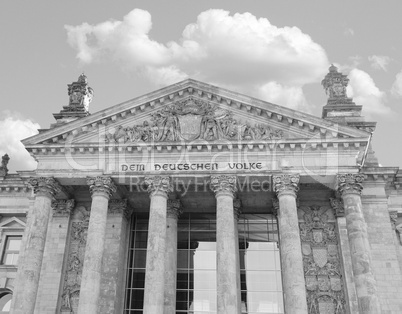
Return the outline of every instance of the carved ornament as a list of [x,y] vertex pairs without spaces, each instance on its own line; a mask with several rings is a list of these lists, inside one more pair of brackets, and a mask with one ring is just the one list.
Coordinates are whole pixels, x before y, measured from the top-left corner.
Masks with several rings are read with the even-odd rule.
[[189,99],[171,104],[166,105],[161,109],[151,115],[151,121],[144,121],[142,125],[134,125],[130,127],[117,126],[114,132],[108,132],[105,137],[105,142],[165,142],[201,140],[212,141],[223,139],[228,140],[272,140],[284,138],[282,130],[273,130],[268,125],[262,124],[256,124],[252,126],[247,123],[242,123],[234,119],[232,113],[208,102],[190,97]]
[[211,188],[213,192],[217,195],[222,192],[226,192],[232,194],[233,197],[236,192],[237,192],[237,177],[234,175],[213,175],[210,182]]
[[167,217],[171,218],[178,219],[183,212],[182,205],[180,201],[181,200],[176,199],[174,200],[168,199],[167,204]]
[[304,222],[300,223],[300,232],[302,247],[304,273],[306,282],[307,298],[309,313],[345,313],[345,306],[346,302],[343,289],[343,281],[340,260],[338,250],[338,243],[337,236],[335,232],[335,223],[328,221],[327,209],[319,206],[311,206],[301,208],[304,212]]
[[127,199],[111,199],[113,200],[109,200],[108,207],[108,214],[115,215],[122,215],[128,220],[130,217],[133,211],[131,207],[130,208],[127,202]]
[[351,98],[347,98],[347,88],[349,81],[346,75],[344,75],[338,71],[337,67],[330,65],[329,72],[326,76],[321,83],[325,90],[329,98],[328,100],[328,104],[354,104]]
[[2,156],[2,159],[0,169],[0,177],[4,177],[6,176],[8,172],[8,168],[7,166],[10,159],[11,158],[7,155],[9,154],[6,154]]
[[89,185],[89,189],[92,196],[94,192],[101,192],[106,194],[110,197],[112,194],[116,192],[117,188],[113,181],[110,177],[102,176],[99,176],[95,177],[87,177],[87,185]]
[[53,216],[70,216],[75,204],[75,200],[74,199],[70,199],[64,200],[66,199],[62,199],[60,200],[53,200],[51,204],[51,206],[53,210]]
[[340,198],[330,198],[330,202],[331,206],[335,212],[335,216],[338,217],[344,217],[345,215],[345,211],[343,203],[343,200]]
[[62,312],[67,311],[74,313],[77,313],[80,289],[85,252],[88,227],[89,225],[90,211],[83,206],[79,206],[74,210],[80,212],[81,220],[72,222],[71,229],[71,234],[67,262],[64,279],[64,283],[61,298],[62,303],[61,308]]
[[164,193],[167,197],[168,193],[169,193],[173,191],[173,186],[171,182],[171,178],[168,176],[148,176],[150,177],[145,177],[144,181],[147,187],[147,191],[152,195],[154,193],[160,192]]
[[391,225],[393,230],[396,230],[396,226],[398,215],[398,211],[394,210],[396,211],[392,210],[394,211],[389,211]]
[[281,193],[288,192],[292,192],[296,196],[299,189],[298,185],[300,180],[300,176],[297,174],[284,174],[280,175],[274,175],[273,178],[273,187],[275,192],[278,196],[279,197]]
[[83,74],[81,74],[76,82],[71,83],[73,84],[68,84],[69,105],[63,109],[66,111],[82,111],[89,112],[89,105],[93,98],[93,93],[94,93],[92,88],[88,86],[88,82],[87,77]]
[[45,195],[53,199],[58,192],[59,194],[62,190],[62,188],[60,185],[54,178],[50,177],[33,177],[35,178],[30,178],[28,181],[28,185],[32,188],[35,194],[40,195],[40,194]]
[[241,210],[242,206],[241,200],[239,199],[234,199],[233,201],[234,215],[235,219],[237,219],[238,220],[242,212]]
[[362,182],[364,181],[365,176],[362,174],[338,174],[337,177],[337,189],[340,195],[342,196],[345,194],[356,194],[361,195],[363,188]]

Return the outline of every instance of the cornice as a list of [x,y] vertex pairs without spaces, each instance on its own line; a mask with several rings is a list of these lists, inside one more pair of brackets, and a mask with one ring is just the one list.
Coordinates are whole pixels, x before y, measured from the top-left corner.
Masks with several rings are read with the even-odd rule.
[[133,152],[150,151],[161,152],[166,151],[170,152],[193,151],[228,151],[249,150],[264,151],[268,150],[273,151],[303,151],[307,148],[313,150],[322,150],[333,149],[346,151],[353,150],[361,150],[367,145],[367,138],[348,138],[318,139],[291,139],[271,140],[257,141],[253,140],[247,141],[223,141],[207,142],[204,141],[182,142],[134,143],[79,143],[68,145],[64,143],[27,145],[26,148],[33,156],[48,155],[63,155],[68,152],[74,154],[84,154],[88,153],[90,154],[108,152]]
[[294,126],[300,128],[305,128],[319,134],[325,134],[329,131],[336,136],[341,135],[351,137],[368,137],[368,133],[364,131],[354,128],[337,124],[312,115],[303,113],[231,91],[211,85],[190,79],[183,81],[150,93],[108,108],[87,117],[82,118],[42,132],[39,134],[23,140],[23,144],[27,146],[45,141],[56,142],[62,138],[66,138],[71,134],[75,135],[98,127],[98,125],[106,125],[119,119],[124,119],[131,115],[145,112],[147,110],[157,108],[169,102],[175,101],[188,95],[195,95],[208,101],[213,101],[221,105],[221,103],[230,108],[243,111],[247,113],[285,123],[289,126]]

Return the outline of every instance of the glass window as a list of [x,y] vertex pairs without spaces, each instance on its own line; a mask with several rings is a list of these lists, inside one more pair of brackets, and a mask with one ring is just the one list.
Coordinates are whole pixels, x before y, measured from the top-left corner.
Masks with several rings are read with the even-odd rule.
[[5,247],[3,255],[2,264],[9,265],[16,265],[18,264],[18,260],[20,249],[21,244],[22,236],[7,236],[6,238]]

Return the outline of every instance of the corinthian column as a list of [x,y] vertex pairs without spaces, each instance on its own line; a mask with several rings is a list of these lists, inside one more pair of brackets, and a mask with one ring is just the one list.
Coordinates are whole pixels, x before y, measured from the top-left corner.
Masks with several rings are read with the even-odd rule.
[[306,292],[300,239],[296,200],[298,189],[299,175],[293,175],[284,174],[273,176],[274,191],[276,192],[279,201],[278,222],[282,274],[283,278],[283,288],[285,311],[288,314],[292,314],[307,313],[307,309]]
[[377,295],[376,282],[373,274],[371,262],[371,253],[368,239],[367,226],[363,216],[361,198],[361,193],[363,188],[362,183],[364,179],[364,174],[338,174],[337,179],[337,188],[343,200],[346,221],[346,225],[352,261],[352,266],[356,290],[358,301],[359,313],[381,313],[379,302]]
[[57,193],[61,192],[61,186],[52,178],[46,177],[30,178],[28,182],[32,188],[36,196],[33,208],[29,218],[27,229],[25,233],[25,248],[23,260],[19,264],[16,289],[13,295],[13,308],[12,313],[17,314],[29,314],[34,313],[35,304],[38,290],[40,274],[47,233],[48,226],[51,210],[51,204]]
[[78,310],[78,314],[97,314],[100,291],[102,258],[103,256],[106,231],[106,225],[109,199],[112,193],[116,192],[116,187],[111,178],[103,176],[97,177],[88,177],[87,182],[92,198],[91,209],[85,253],[82,276]]
[[234,314],[241,313],[240,276],[237,221],[237,215],[234,208],[234,195],[237,190],[236,183],[236,176],[222,175],[211,176],[211,188],[215,194],[217,202],[216,211],[217,209],[217,302],[217,312],[221,314]]
[[177,227],[178,219],[182,211],[181,204],[180,200],[168,200],[167,207],[167,219],[166,226],[167,224],[166,237],[166,245],[165,268],[165,276],[164,309],[165,307],[164,313],[175,313],[176,307],[176,292],[177,270]]
[[146,264],[144,302],[144,314],[164,314],[164,308],[165,264],[167,208],[168,193],[172,191],[172,187],[170,177],[166,176],[145,177],[145,183],[147,184],[150,195],[150,211],[148,232]]

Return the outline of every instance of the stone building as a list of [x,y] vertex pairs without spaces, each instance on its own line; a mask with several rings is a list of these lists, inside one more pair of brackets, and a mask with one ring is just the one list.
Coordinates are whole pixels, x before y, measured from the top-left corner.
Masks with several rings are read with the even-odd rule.
[[346,96],[347,78],[332,65],[322,84],[329,97],[320,118],[190,79],[92,114],[88,110],[94,94],[84,75],[68,86],[69,103],[55,117],[55,124],[22,142],[38,163],[37,170],[8,173],[7,166],[10,158],[4,155],[0,169],[0,233],[1,237],[0,294],[0,313],[28,314],[73,313],[85,314],[100,313],[136,314],[207,313],[231,314],[238,313],[402,313],[402,249],[400,236],[402,207],[401,174],[398,167],[380,167],[369,142],[377,123],[365,121],[361,114],[362,107]]

